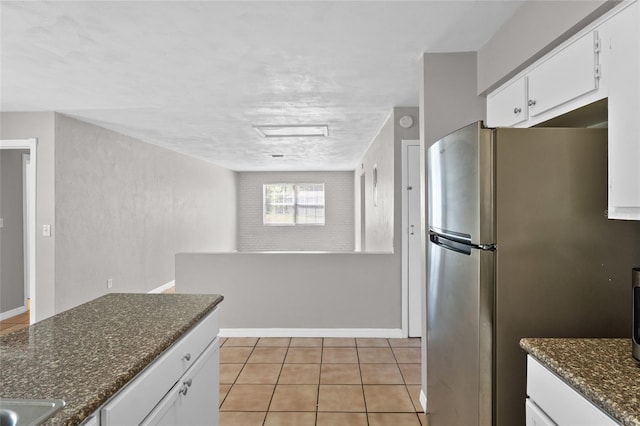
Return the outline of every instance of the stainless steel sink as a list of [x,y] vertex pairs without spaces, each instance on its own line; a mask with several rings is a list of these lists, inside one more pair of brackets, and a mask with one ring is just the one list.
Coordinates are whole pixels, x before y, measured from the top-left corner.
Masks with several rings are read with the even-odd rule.
[[52,416],[65,405],[65,401],[58,399],[45,400],[39,399],[14,399],[0,398],[0,426],[33,426],[40,425]]

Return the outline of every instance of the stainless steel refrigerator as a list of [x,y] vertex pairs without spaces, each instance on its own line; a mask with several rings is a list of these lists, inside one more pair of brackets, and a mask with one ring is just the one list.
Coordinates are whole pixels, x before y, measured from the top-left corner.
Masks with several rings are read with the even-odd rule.
[[435,143],[428,151],[428,217],[429,229],[427,291],[426,400],[431,426],[466,426],[483,425],[516,426],[525,424],[526,372],[526,354],[519,347],[519,338],[526,337],[629,337],[631,328],[630,276],[632,267],[640,263],[640,222],[607,220],[606,216],[607,200],[607,129],[562,129],[558,128],[504,129],[487,129],[479,122],[465,127]]

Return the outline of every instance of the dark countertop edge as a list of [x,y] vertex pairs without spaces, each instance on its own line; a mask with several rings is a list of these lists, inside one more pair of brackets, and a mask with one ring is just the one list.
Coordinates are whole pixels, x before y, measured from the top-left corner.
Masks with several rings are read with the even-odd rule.
[[[637,421],[629,421],[628,418],[635,418],[635,414],[631,414],[623,410],[612,407],[607,397],[591,390],[590,387],[580,380],[572,373],[565,370],[558,362],[536,347],[534,342],[527,338],[520,339],[520,347],[540,363],[588,401],[614,420],[618,422],[622,425],[637,425]],[[559,341],[568,339],[560,338],[547,338],[547,340],[555,339]]]

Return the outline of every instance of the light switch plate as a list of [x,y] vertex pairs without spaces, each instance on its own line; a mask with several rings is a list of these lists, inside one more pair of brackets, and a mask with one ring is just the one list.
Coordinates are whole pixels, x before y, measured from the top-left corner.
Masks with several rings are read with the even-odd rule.
[[42,229],[42,233],[43,237],[51,237],[51,225],[47,224],[43,224]]
[[0,218],[0,228],[3,228],[3,218]]

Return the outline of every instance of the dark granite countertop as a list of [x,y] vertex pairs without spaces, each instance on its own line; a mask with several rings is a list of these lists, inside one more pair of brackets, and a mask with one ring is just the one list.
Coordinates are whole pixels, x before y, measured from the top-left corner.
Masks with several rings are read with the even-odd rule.
[[12,398],[62,399],[67,403],[65,407],[45,424],[51,425],[77,425],[98,408],[209,312],[222,301],[223,297],[218,295],[156,294],[120,294],[112,293],[46,319],[21,330],[0,337],[0,397]]
[[622,424],[640,426],[640,365],[632,356],[631,339],[526,338],[520,341],[520,346],[598,407]]

